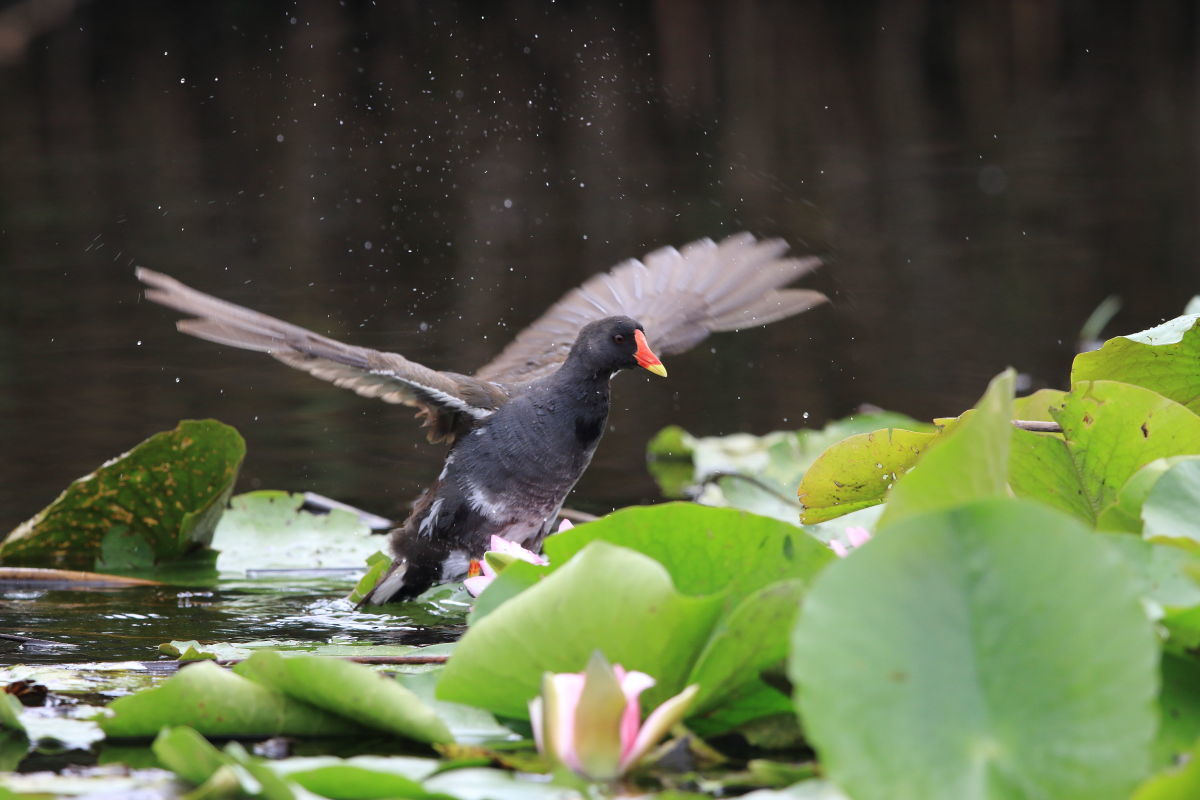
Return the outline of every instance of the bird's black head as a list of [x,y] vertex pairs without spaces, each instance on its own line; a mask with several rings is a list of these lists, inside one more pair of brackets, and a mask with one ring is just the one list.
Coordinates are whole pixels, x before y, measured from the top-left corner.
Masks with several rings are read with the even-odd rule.
[[581,329],[571,349],[569,360],[576,361],[589,370],[599,374],[612,373],[623,369],[640,366],[660,376],[666,376],[666,371],[658,357],[652,352],[645,338],[642,325],[631,318],[623,316],[605,318],[588,324]]

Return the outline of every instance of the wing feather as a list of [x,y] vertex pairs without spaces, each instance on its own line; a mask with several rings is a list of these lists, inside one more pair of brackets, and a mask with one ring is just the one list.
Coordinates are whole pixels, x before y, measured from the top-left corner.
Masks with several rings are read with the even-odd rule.
[[710,333],[764,325],[801,312],[826,300],[824,294],[811,290],[781,288],[817,268],[820,259],[786,257],[787,243],[781,239],[760,240],[745,231],[721,240],[701,239],[678,248],[666,247],[652,251],[642,258],[623,261],[607,272],[598,274],[567,294],[517,337],[493,360],[475,374],[478,379],[514,384],[525,383],[553,372],[565,358],[578,330],[589,322],[608,316],[625,315],[642,322],[652,347],[665,356],[687,350],[705,339]]
[[342,343],[309,330],[200,292],[166,275],[139,267],[135,275],[149,287],[145,293],[147,299],[191,316],[176,323],[180,332],[221,344],[265,353],[283,363],[366,397],[417,407],[431,429],[429,435],[432,440],[452,439],[477,419],[485,418],[508,399],[508,393],[496,384],[464,375],[434,370],[396,354]]

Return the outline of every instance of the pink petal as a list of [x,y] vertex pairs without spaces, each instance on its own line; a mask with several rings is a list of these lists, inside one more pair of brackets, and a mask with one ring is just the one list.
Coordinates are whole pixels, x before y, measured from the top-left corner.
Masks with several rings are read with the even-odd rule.
[[562,673],[553,675],[550,680],[556,696],[556,702],[551,706],[555,713],[555,718],[547,721],[550,730],[544,732],[548,738],[547,745],[561,762],[573,769],[578,770],[580,766],[574,734],[575,728],[575,719],[580,698],[584,689],[585,677],[584,673]]
[[478,597],[494,579],[494,575],[488,575],[485,574],[463,579],[463,586],[472,597]]
[[851,545],[856,548],[860,546],[872,538],[871,532],[864,527],[858,526],[846,527],[845,533]]
[[619,664],[613,666],[627,703],[622,716],[620,730],[621,756],[623,761],[634,747],[641,723],[639,698],[641,693],[656,684],[655,679],[645,673],[637,671],[626,672]]
[[489,551],[501,553],[534,564],[544,566],[549,563],[544,558],[524,548],[520,545],[498,536],[492,534]]
[[840,541],[835,539],[828,543],[829,548],[839,557],[843,558],[847,556],[850,550]]
[[622,754],[621,770],[627,770],[647,755],[657,742],[663,738],[675,724],[682,720],[699,691],[699,685],[693,684],[677,695],[667,700],[648,716],[628,750]]
[[573,528],[574,526],[569,520],[564,518],[561,522],[557,530],[559,533],[564,532]]

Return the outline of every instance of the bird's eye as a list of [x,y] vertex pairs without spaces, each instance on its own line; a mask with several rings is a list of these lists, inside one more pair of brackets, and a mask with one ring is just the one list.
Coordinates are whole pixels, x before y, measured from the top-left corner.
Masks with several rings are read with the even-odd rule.
[[613,341],[618,344],[622,344],[625,340],[625,336],[621,334],[615,334],[613,337]]

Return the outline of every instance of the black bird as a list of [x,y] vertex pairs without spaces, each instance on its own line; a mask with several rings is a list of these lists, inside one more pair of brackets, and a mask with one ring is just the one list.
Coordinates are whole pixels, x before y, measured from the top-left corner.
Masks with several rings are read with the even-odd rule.
[[787,243],[740,233],[715,243],[705,238],[679,249],[663,247],[640,260],[629,259],[568,293],[473,376],[430,369],[396,354],[345,344],[193,289],[168,276],[139,267],[135,275],[148,286],[146,298],[193,317],[177,322],[180,332],[235,347],[264,352],[288,365],[370,397],[417,407],[432,440],[452,443],[438,481],[420,497],[408,519],[391,533],[394,564],[363,603],[376,604],[411,598],[436,583],[462,579],[496,534],[536,550],[555,522],[562,503],[588,465],[605,428],[610,402],[609,380],[620,370],[640,366],[664,377],[667,372],[648,344],[646,331],[663,355],[686,351],[714,332],[759,326],[799,313],[827,299],[814,290],[780,288],[817,267],[818,258],[786,258]]

